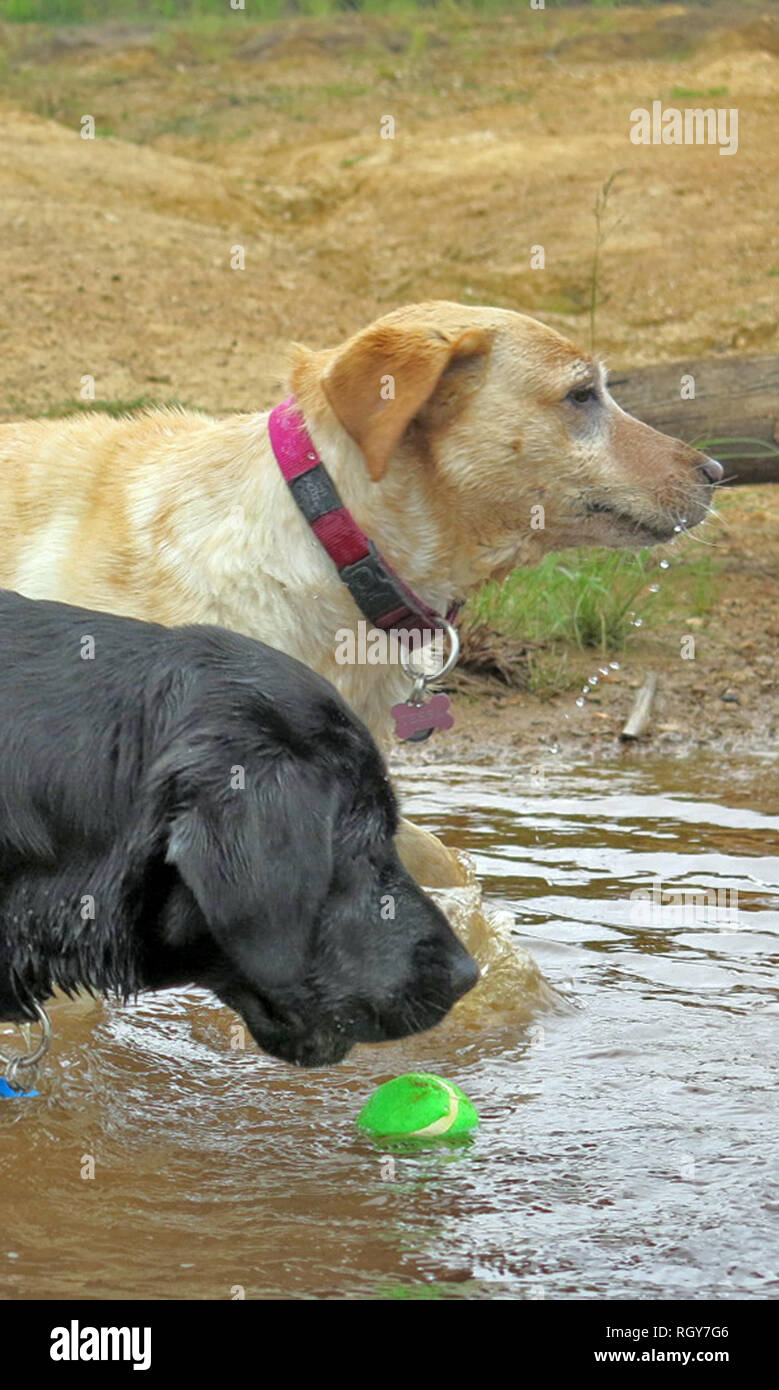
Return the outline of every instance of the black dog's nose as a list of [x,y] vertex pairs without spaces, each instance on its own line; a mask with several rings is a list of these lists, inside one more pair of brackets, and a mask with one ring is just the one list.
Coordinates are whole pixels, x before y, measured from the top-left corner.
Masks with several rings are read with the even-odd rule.
[[706,457],[703,463],[698,466],[698,471],[704,476],[705,480],[713,485],[720,483],[724,475],[724,471],[722,465],[716,460]]
[[458,999],[470,990],[478,981],[480,972],[476,963],[470,955],[463,949],[456,956],[450,966],[450,985],[454,999]]

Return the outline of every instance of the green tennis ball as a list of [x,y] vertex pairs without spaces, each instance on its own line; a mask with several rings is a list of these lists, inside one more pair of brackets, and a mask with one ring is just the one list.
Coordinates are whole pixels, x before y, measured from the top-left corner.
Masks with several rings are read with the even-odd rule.
[[375,1136],[399,1139],[424,1139],[462,1135],[479,1125],[479,1117],[472,1103],[459,1087],[433,1074],[409,1073],[382,1084],[372,1095],[362,1110],[357,1121],[358,1127]]

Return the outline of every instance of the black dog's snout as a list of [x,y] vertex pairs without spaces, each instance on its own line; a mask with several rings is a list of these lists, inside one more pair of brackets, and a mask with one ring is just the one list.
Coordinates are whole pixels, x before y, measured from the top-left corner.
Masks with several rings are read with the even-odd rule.
[[478,965],[463,948],[451,962],[449,971],[451,991],[454,999],[458,999],[474,987],[480,976]]
[[716,460],[706,457],[702,463],[698,466],[698,470],[709,484],[715,485],[721,482],[724,475],[724,471],[722,465]]

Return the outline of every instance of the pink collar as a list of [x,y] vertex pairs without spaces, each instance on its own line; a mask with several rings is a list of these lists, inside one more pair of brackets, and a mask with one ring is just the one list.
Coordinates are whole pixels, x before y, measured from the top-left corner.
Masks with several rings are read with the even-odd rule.
[[[272,410],[268,422],[270,441],[281,472],[310,527],[335,564],[341,579],[348,588],[357,605],[373,626],[384,629],[407,628],[430,632],[441,629],[443,622],[441,616],[422,601],[406,586],[358,525],[342,501],[316,450],[293,394]],[[446,621],[453,622],[461,605],[456,603],[449,608]]]

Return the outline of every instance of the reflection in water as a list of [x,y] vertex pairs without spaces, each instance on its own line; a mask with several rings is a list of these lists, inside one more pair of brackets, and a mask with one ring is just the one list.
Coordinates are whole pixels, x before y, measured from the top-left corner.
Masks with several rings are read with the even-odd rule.
[[[767,767],[649,763],[627,767],[564,769],[551,764],[541,771],[441,766],[402,777],[407,813],[471,855],[494,903],[513,914],[516,944],[528,948],[567,1003],[538,1010],[495,1008],[483,986],[434,1032],[402,1043],[359,1049],[338,1069],[304,1073],[232,1046],[234,1017],[198,990],[171,992],[126,1008],[83,1001],[54,1004],[55,1043],[37,1101],[0,1101],[0,1297],[231,1298],[240,1286],[247,1296],[429,1298],[607,1297],[767,1297],[777,1293],[776,1240],[779,1194],[775,1164],[779,919],[776,779]],[[470,1146],[394,1156],[392,1163],[354,1130],[354,1119],[373,1085],[412,1068],[436,1071],[462,1084],[479,1108],[483,1123]],[[725,919],[688,905],[704,889],[724,893]],[[666,889],[688,895],[669,904]]]

